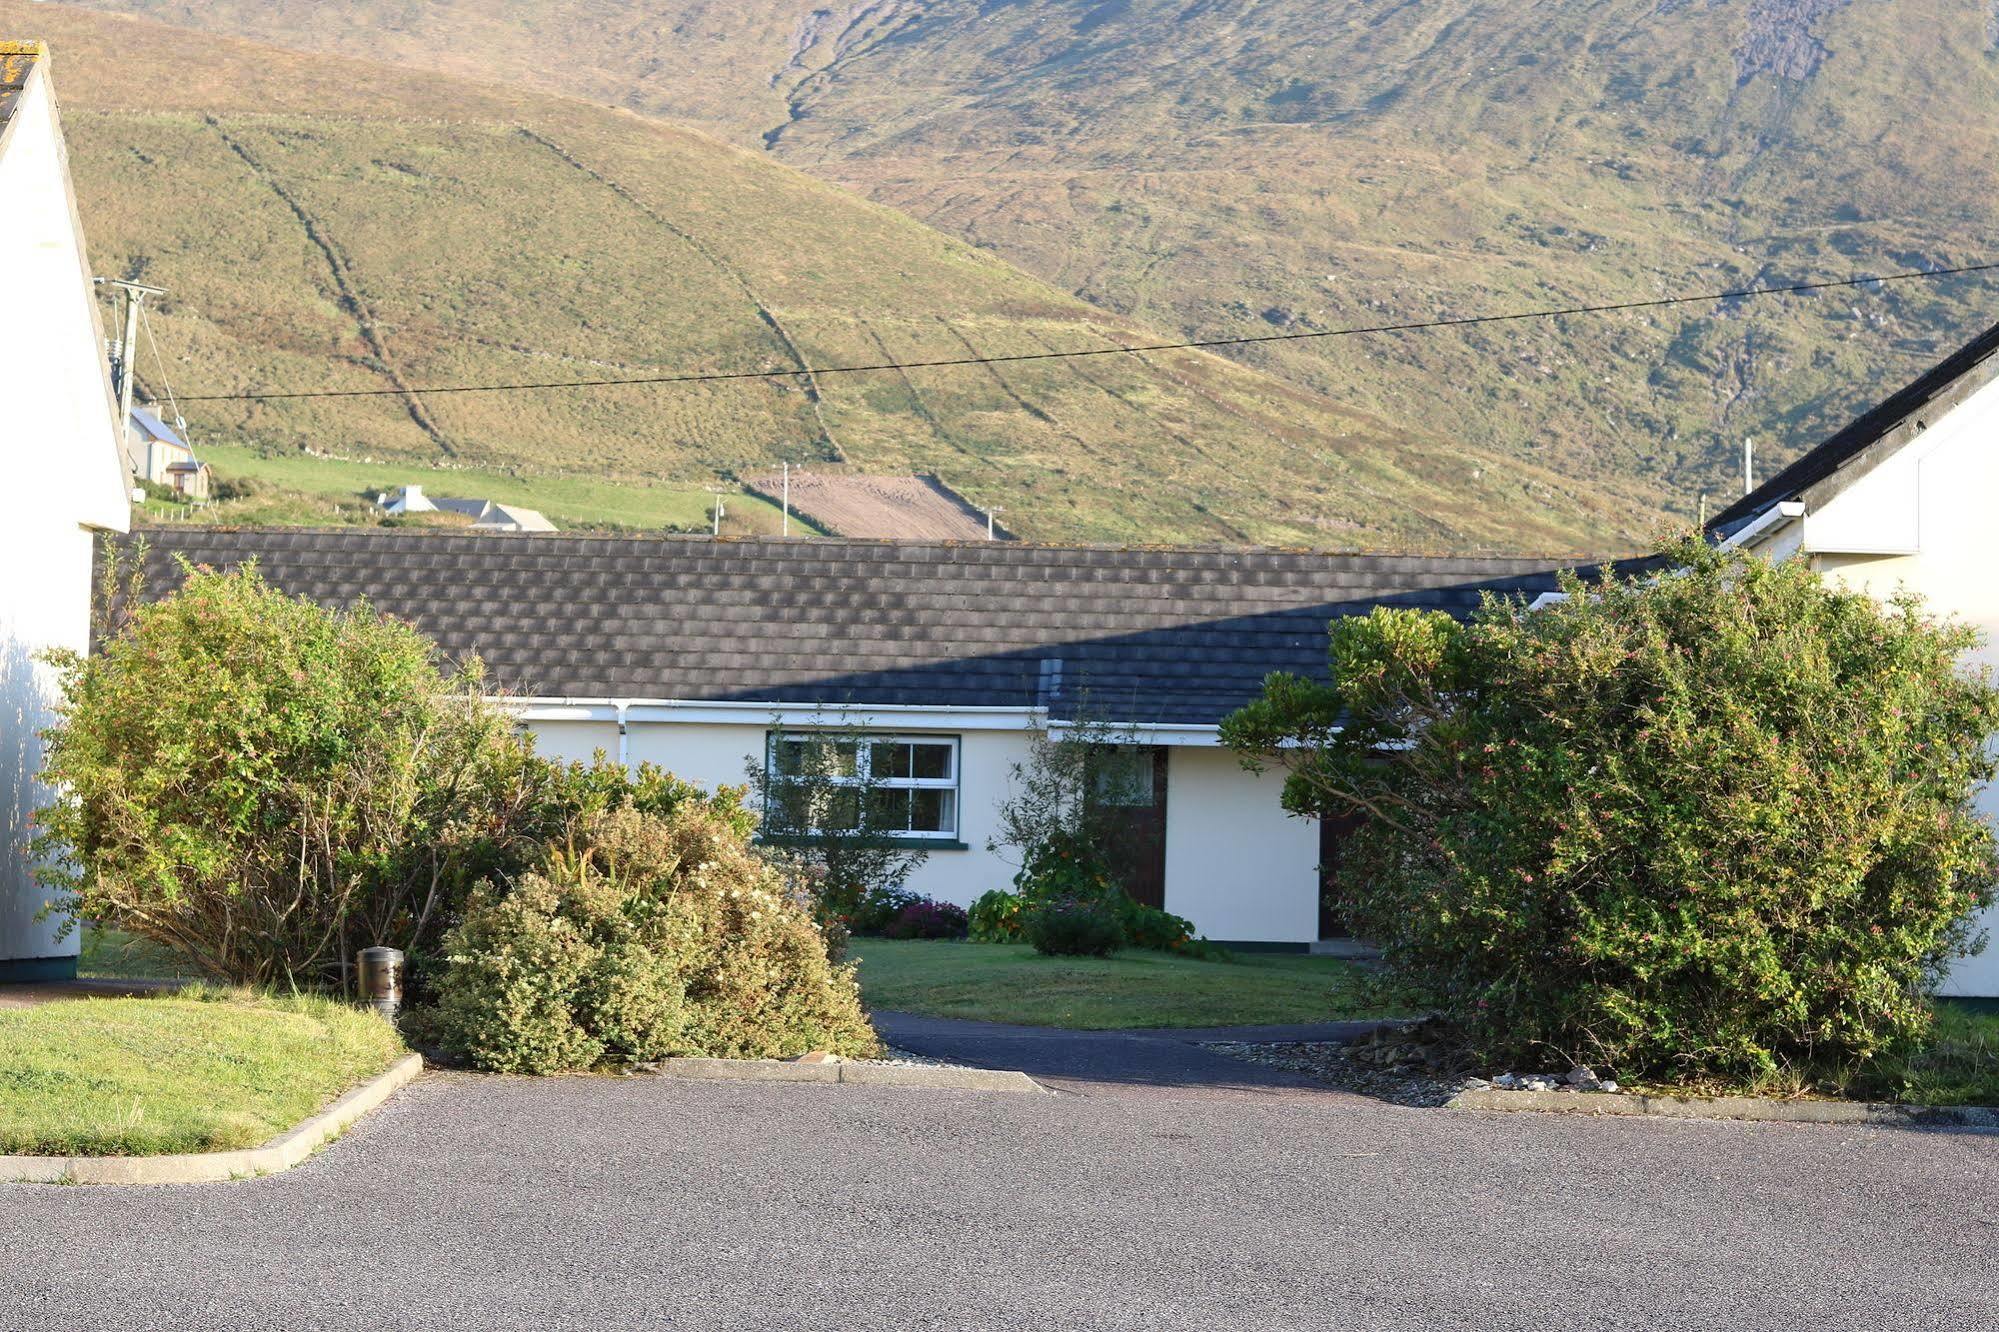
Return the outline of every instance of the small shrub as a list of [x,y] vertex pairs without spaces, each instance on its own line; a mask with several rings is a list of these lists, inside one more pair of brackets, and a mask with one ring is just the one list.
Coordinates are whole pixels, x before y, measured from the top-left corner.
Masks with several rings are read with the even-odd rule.
[[1115,911],[1100,898],[1059,898],[1034,906],[1025,916],[1024,933],[1037,952],[1047,955],[1105,957],[1116,951],[1124,942],[1123,931]]
[[995,889],[980,896],[973,904],[968,914],[968,935],[972,941],[983,943],[1018,943],[1023,938],[1023,914],[1026,903],[1023,897],[1016,893]]
[[905,906],[882,932],[890,939],[963,939],[968,933],[968,918],[965,909],[954,904],[921,898]]
[[599,1062],[694,1054],[727,1057],[792,1057],[817,1048],[857,1057],[880,1048],[861,1006],[852,968],[833,965],[805,892],[750,847],[741,822],[700,802],[683,802],[663,815],[627,806],[585,813],[555,840],[539,871],[524,876],[510,895],[482,889],[449,937],[436,1026],[442,1040],[483,1068],[541,1073],[589,1067]]
[[585,904],[546,880],[530,877],[508,896],[475,895],[460,926],[449,936],[449,968],[441,984],[436,1029],[441,1039],[481,1068],[499,1072],[543,1074],[590,1067],[606,1054],[606,1044],[591,1031],[582,997],[586,981],[598,968],[602,954]]
[[882,935],[888,933],[892,925],[909,906],[928,900],[918,893],[898,887],[876,887],[865,894],[853,912],[849,925],[851,933],[857,935]]
[[1196,932],[1192,922],[1167,911],[1139,903],[1121,891],[1115,898],[1116,908],[1127,946],[1162,951],[1186,951],[1189,945],[1196,941]]

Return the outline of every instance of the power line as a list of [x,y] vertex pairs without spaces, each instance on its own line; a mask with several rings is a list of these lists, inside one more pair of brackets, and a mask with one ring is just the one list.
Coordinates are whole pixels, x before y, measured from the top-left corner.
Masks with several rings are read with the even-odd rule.
[[974,366],[1194,350],[1452,328],[1539,319],[1624,312],[1773,295],[1790,294],[1998,271],[1999,261],[1947,268],[1684,295],[1643,300],[1334,329],[1075,350],[774,370],[677,373],[642,377],[421,387],[186,395],[181,401],[272,401],[302,399],[483,393],[694,384]]

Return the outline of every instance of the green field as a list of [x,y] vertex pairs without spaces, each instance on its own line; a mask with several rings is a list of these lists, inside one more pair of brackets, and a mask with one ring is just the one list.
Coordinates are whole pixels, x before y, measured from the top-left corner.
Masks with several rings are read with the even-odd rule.
[[225,1150],[260,1145],[305,1119],[358,1083],[383,1071],[405,1052],[394,1028],[369,1012],[316,997],[264,998],[233,991],[200,990],[177,996],[63,1001],[0,1013],[0,1154],[61,1155],[142,1155]]
[[940,1017],[1093,1030],[1310,1022],[1408,1015],[1412,1010],[1355,963],[1337,958],[1282,954],[1237,953],[1228,961],[1209,961],[1159,952],[1128,949],[1108,959],[1045,957],[1028,946],[863,938],[852,944],[865,1003],[874,1008]]
[[[220,507],[221,514],[236,521],[259,521],[257,510],[290,495],[316,496],[343,507],[329,518],[375,519],[377,511],[364,494],[416,482],[430,495],[487,498],[537,508],[560,527],[614,527],[690,531],[707,530],[713,498],[708,492],[566,474],[518,475],[476,468],[438,469],[411,463],[353,461],[292,453],[266,453],[238,445],[207,445],[203,455],[221,478],[249,479],[257,489],[275,492],[269,500],[254,492],[247,500]],[[725,496],[724,531],[777,533],[782,522],[778,508],[759,498],[738,492]],[[811,530],[794,516],[794,530]]]

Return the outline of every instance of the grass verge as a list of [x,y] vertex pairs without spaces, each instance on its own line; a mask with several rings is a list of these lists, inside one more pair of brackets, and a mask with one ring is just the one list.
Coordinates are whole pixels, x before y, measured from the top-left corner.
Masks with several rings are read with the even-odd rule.
[[1239,954],[1229,961],[1207,961],[1165,953],[1131,950],[1106,959],[1045,957],[1028,946],[867,938],[855,940],[850,951],[858,962],[863,998],[870,1007],[942,1017],[1091,1030],[1327,1021],[1408,1015],[1421,1009],[1370,972],[1344,959],[1288,954]]
[[151,1155],[227,1150],[260,1145],[304,1120],[355,1085],[384,1071],[405,1052],[395,1029],[371,1013],[315,996],[277,998],[236,990],[192,988],[173,995],[147,998],[64,1001],[0,1013],[0,1154],[59,1155]]

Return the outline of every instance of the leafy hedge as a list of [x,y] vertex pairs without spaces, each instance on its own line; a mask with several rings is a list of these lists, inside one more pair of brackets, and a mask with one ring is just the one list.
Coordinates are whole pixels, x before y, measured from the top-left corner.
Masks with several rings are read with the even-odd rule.
[[447,941],[449,964],[441,983],[437,1027],[442,1042],[488,1070],[544,1073],[687,1053],[726,1057],[792,1057],[817,1048],[855,1057],[878,1053],[879,1045],[862,1009],[852,967],[834,967],[805,897],[750,847],[739,826],[691,803],[662,817],[626,807],[588,815],[536,873],[505,895],[480,893]]
[[1995,772],[1986,739],[1999,727],[1999,694],[1961,665],[1977,636],[1929,617],[1912,597],[1886,605],[1828,587],[1801,562],[1772,565],[1686,540],[1666,550],[1665,573],[1635,579],[1563,580],[1568,600],[1539,611],[1492,599],[1469,625],[1438,614],[1386,609],[1334,624],[1330,684],[1273,676],[1262,698],[1227,721],[1225,738],[1253,762],[1288,765],[1285,804],[1296,813],[1368,815],[1344,851],[1335,890],[1339,903],[1403,974],[1443,1001],[1477,1045],[1495,1057],[1586,1061],[1632,1075],[1753,1075],[1784,1066],[1850,1064],[1915,1044],[1931,1020],[1926,994],[1950,960],[1978,946],[1971,916],[1994,900],[1994,839],[1971,807],[1972,792]]

